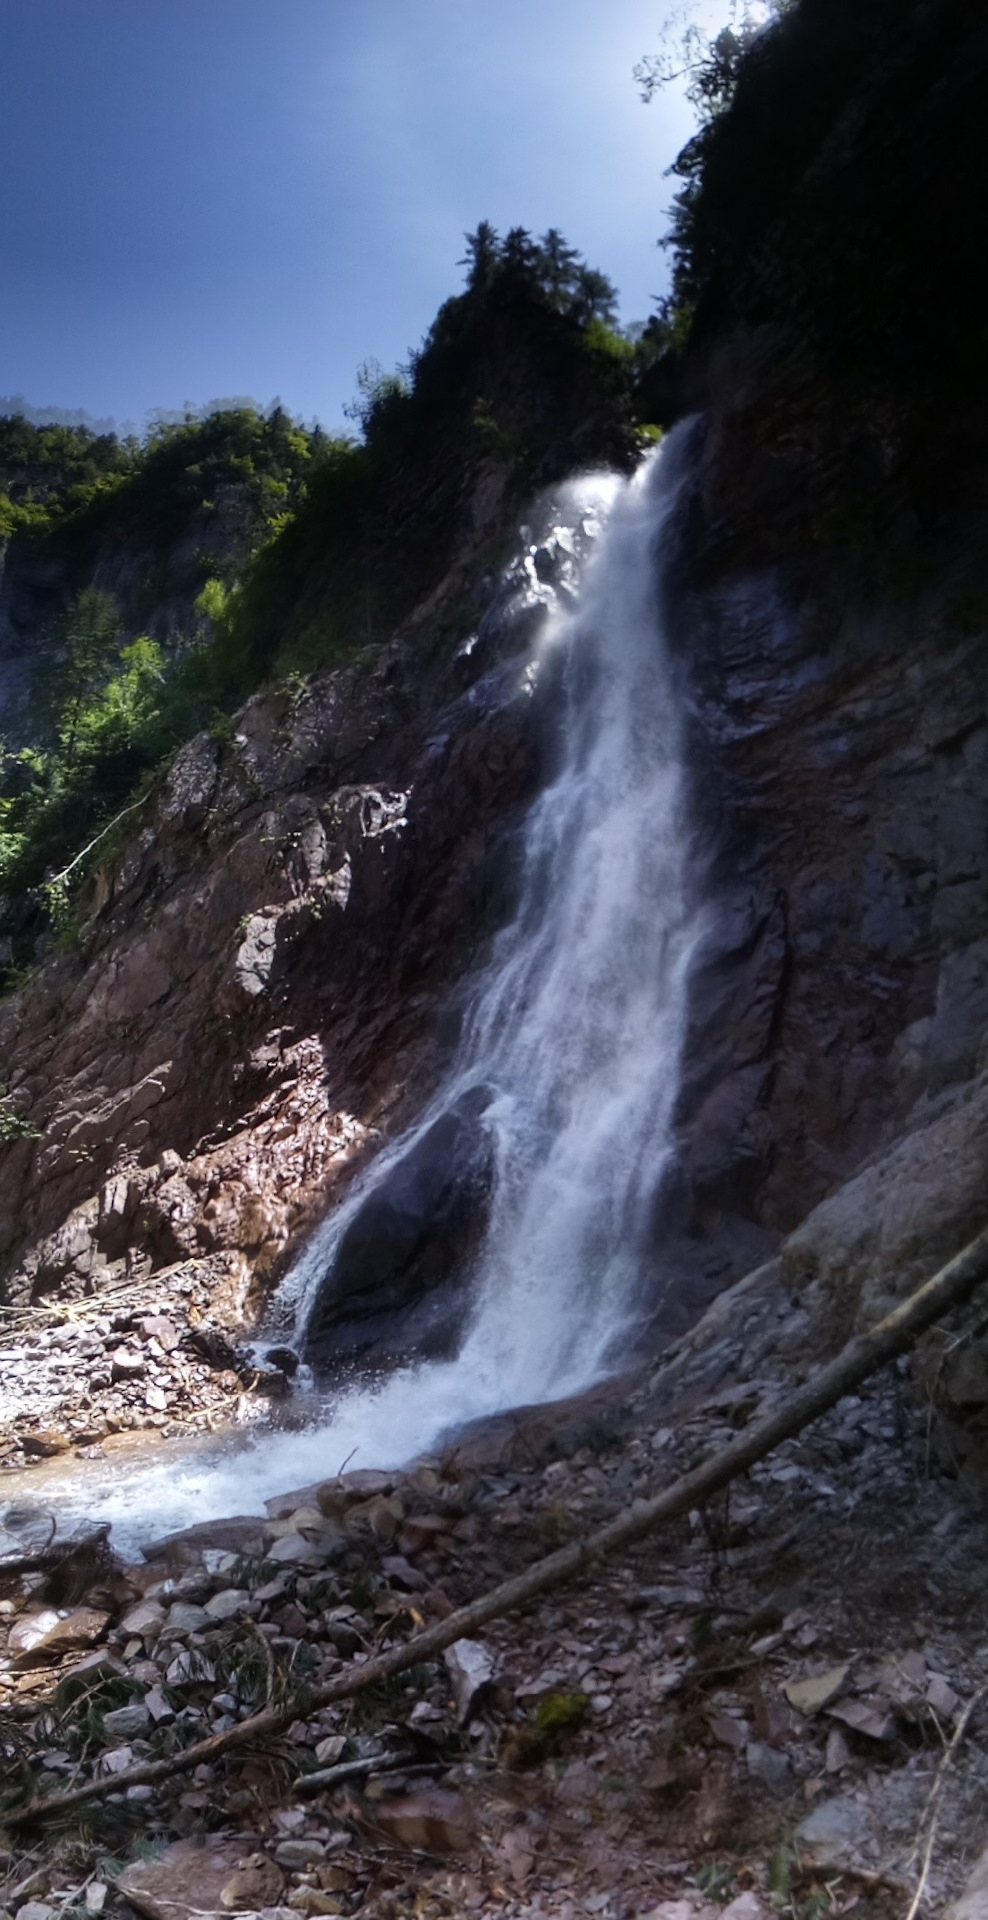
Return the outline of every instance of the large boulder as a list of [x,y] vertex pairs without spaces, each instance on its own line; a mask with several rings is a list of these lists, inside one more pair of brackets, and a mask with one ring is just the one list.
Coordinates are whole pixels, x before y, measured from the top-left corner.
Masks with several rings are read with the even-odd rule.
[[810,1310],[827,1342],[836,1348],[854,1330],[873,1324],[954,1255],[985,1226],[988,1215],[988,1072],[917,1106],[911,1129],[820,1203],[785,1242],[781,1254],[784,1277],[792,1294]]
[[338,1360],[370,1355],[376,1362],[444,1352],[461,1326],[467,1302],[465,1288],[457,1284],[487,1219],[493,1147],[482,1117],[490,1099],[486,1088],[472,1089],[436,1120],[373,1184],[343,1235],[309,1321],[304,1348],[306,1359],[319,1370]]

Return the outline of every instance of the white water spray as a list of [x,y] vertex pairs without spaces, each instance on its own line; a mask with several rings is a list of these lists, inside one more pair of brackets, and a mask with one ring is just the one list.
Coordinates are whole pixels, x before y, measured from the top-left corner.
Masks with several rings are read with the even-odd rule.
[[541,633],[539,655],[562,649],[564,699],[558,769],[528,816],[519,903],[513,922],[496,937],[488,965],[474,982],[456,1062],[419,1126],[380,1155],[304,1251],[280,1292],[281,1307],[294,1315],[299,1340],[342,1235],[367,1195],[440,1115],[475,1087],[491,1090],[484,1123],[493,1133],[495,1179],[488,1230],[472,1269],[470,1321],[456,1358],[409,1365],[378,1383],[350,1387],[309,1431],[259,1434],[240,1452],[140,1466],[110,1489],[100,1509],[131,1540],[209,1516],[258,1509],[265,1495],[335,1473],[348,1455],[359,1465],[399,1466],[447,1429],[479,1415],[578,1392],[620,1359],[662,1259],[649,1244],[650,1213],[668,1156],[683,1034],[686,974],[700,928],[684,811],[681,715],[661,619],[661,537],[676,500],[675,455],[653,455],[632,479],[576,483],[570,490],[577,517],[589,507],[606,519],[571,609],[557,604]]

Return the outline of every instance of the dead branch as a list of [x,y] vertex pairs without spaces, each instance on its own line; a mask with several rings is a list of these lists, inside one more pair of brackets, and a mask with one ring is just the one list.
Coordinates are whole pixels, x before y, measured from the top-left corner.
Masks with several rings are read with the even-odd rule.
[[0,1888],[0,1896],[4,1901],[5,1911],[8,1907],[12,1912],[18,1902],[42,1888],[45,1882],[45,1874],[46,1870],[44,1860],[39,1860],[30,1873],[11,1888]]
[[364,1758],[338,1764],[299,1776],[294,1783],[293,1791],[297,1795],[302,1796],[334,1787],[346,1781],[370,1775],[398,1771],[405,1775],[437,1772],[438,1763],[419,1765],[409,1764],[408,1757],[393,1753],[371,1758]]
[[924,1814],[924,1822],[930,1822],[924,1849],[920,1874],[906,1920],[915,1920],[923,1897],[930,1869],[939,1824],[943,1792],[949,1770],[975,1709],[988,1692],[988,1682],[976,1690],[966,1704],[958,1719],[956,1726],[941,1758]]
[[[637,1541],[654,1527],[694,1509],[819,1416],[902,1351],[946,1311],[968,1297],[988,1275],[988,1232],[986,1228],[968,1246],[873,1328],[851,1340],[833,1361],[821,1368],[762,1419],[753,1422],[725,1448],[651,1499],[635,1501],[627,1511],[590,1535],[552,1553],[405,1642],[344,1671],[311,1694],[310,1712],[336,1703],[434,1657],[456,1641],[578,1575],[607,1556]],[[74,1789],[34,1802],[6,1817],[12,1828],[137,1785],[154,1784],[235,1750],[281,1734],[297,1717],[297,1704],[265,1709],[221,1733],[213,1734],[175,1755],[92,1780]]]
[[249,1620],[245,1623],[249,1631],[261,1647],[265,1664],[265,1707],[270,1708],[274,1697],[276,1678],[274,1658],[269,1642],[256,1622]]

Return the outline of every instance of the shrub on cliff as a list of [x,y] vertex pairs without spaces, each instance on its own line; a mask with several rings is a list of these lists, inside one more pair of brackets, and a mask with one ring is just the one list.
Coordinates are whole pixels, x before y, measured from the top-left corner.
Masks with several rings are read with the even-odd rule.
[[463,557],[476,533],[470,520],[473,488],[481,471],[499,468],[503,482],[501,524],[543,485],[580,466],[630,462],[635,445],[632,393],[634,346],[613,329],[616,295],[606,276],[587,266],[554,229],[537,242],[520,228],[501,238],[487,222],[467,238],[467,288],[443,304],[422,345],[395,374],[370,365],[361,371],[352,412],[361,440],[326,442],[298,512],[248,568],[229,621],[216,643],[230,687],[240,696],[267,674],[325,664],[388,634],[441,579],[456,555]]
[[[737,323],[798,326],[822,349],[848,362],[925,380],[933,367],[947,380],[980,372],[986,342],[983,306],[972,299],[981,237],[969,209],[982,203],[988,178],[980,108],[988,72],[988,43],[980,15],[960,0],[791,0],[764,31],[733,38],[729,59],[717,66],[718,36],[703,68],[711,77],[711,109],[671,169],[681,181],[666,242],[672,249],[675,310],[690,315],[689,338],[700,345]],[[655,82],[655,62],[638,69],[647,93]]]
[[[581,466],[630,462],[637,451],[631,394],[635,347],[614,329],[615,289],[552,229],[538,242],[517,228],[502,239],[484,224],[468,241],[467,288],[444,304],[422,345],[396,375],[369,368],[360,379],[353,413],[359,439],[305,431],[278,407],[266,415],[241,407],[157,422],[142,449],[108,441],[97,457],[84,429],[43,430],[14,422],[0,439],[0,476],[27,502],[30,476],[46,475],[42,537],[65,578],[82,582],[47,649],[51,695],[33,752],[8,759],[0,783],[3,885],[25,901],[120,809],[137,781],[185,738],[233,708],[266,678],[337,661],[390,634],[457,561],[467,562],[499,538],[536,489]],[[238,500],[240,545],[196,551],[190,574],[179,583],[188,610],[184,630],[149,641],[136,626],[141,593],[115,609],[92,575],[115,577],[106,555],[183,551],[224,499]],[[479,531],[472,512],[477,482],[494,475],[496,507]],[[37,905],[21,917],[18,958],[26,958],[39,926]],[[101,492],[86,460],[114,479]],[[91,488],[81,505],[77,485]]]

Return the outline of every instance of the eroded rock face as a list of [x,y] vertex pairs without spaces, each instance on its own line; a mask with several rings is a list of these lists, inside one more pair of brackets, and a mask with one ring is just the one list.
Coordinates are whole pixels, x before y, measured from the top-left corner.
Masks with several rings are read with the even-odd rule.
[[[917,1137],[985,1064],[988,981],[988,739],[984,687],[985,637],[952,623],[949,593],[891,607],[849,583],[832,555],[798,554],[754,574],[745,571],[744,448],[718,413],[698,437],[694,492],[684,509],[684,544],[672,599],[676,643],[688,672],[693,706],[696,821],[716,911],[695,972],[680,1110],[680,1161],[664,1219],[679,1261],[720,1284],[752,1263],[751,1227],[766,1233],[763,1251],[900,1134]],[[940,1183],[945,1214],[953,1180],[946,1135],[930,1135],[923,1192]],[[988,1217],[967,1183],[954,1220],[957,1235]],[[934,1223],[929,1235],[930,1258],[952,1238]],[[922,1229],[917,1211],[911,1272],[917,1273]]]
[[419,1112],[453,1029],[435,1029],[435,1009],[483,933],[507,908],[496,850],[539,778],[541,698],[522,673],[551,596],[520,562],[514,580],[488,581],[475,649],[430,648],[427,619],[445,617],[442,591],[404,637],[347,669],[315,677],[300,697],[271,692],[249,702],[229,743],[202,735],[182,749],[118,859],[94,878],[78,948],[52,956],[36,977],[0,1006],[0,1048],[13,1111],[24,1120],[24,1136],[0,1142],[0,1250],[5,1298],[19,1302],[70,1297],[203,1258],[224,1269],[216,1315],[232,1323],[251,1315],[277,1268],[382,1133]]

